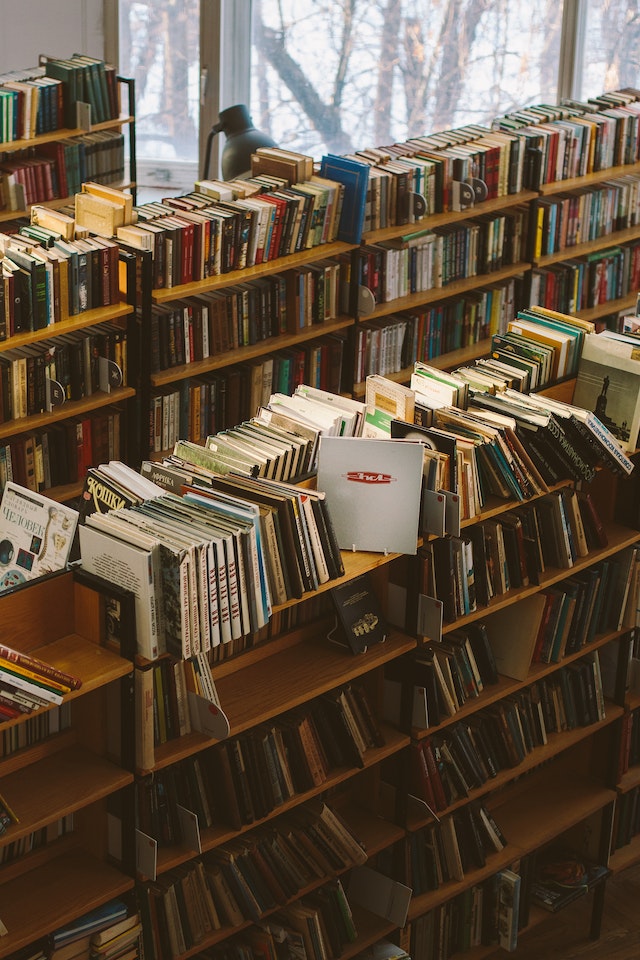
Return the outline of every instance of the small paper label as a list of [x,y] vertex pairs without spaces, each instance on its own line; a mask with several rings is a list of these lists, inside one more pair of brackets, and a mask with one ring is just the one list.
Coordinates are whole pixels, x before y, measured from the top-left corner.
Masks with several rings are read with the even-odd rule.
[[176,808],[181,827],[184,842],[188,844],[190,848],[194,850],[198,853],[202,852],[198,817],[196,813],[177,803]]
[[156,840],[148,835],[139,830],[136,830],[135,840],[136,848],[136,868],[139,878],[143,878],[155,880],[157,875],[157,851],[158,845]]

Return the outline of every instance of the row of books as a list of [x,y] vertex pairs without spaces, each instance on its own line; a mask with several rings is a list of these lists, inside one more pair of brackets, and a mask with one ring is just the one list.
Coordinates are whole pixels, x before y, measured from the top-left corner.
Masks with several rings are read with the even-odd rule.
[[629,243],[591,254],[584,258],[570,261],[543,269],[533,269],[530,279],[530,301],[550,309],[570,314],[621,298],[637,290],[640,283],[640,246],[636,243]]
[[46,76],[59,80],[63,86],[64,109],[64,125],[71,128],[78,126],[76,112],[76,103],[80,102],[91,106],[91,123],[100,123],[118,118],[120,110],[116,71],[114,66],[99,59],[79,54],[74,54],[68,58],[41,57]]
[[568,196],[557,196],[542,198],[535,201],[531,222],[532,241],[530,255],[533,260],[606,236],[633,226],[638,223],[640,214],[639,178],[631,173],[622,177]]
[[[73,833],[75,828],[74,823],[74,814],[69,814],[64,817],[54,821],[18,839],[5,843],[0,848],[0,864],[6,864],[22,858],[28,854]],[[10,823],[4,819],[2,799],[0,797],[0,837],[4,834]]]
[[306,708],[281,716],[273,724],[263,726],[253,733],[227,741],[218,748],[219,777],[224,784],[226,815],[236,827],[259,820],[292,797],[325,784],[333,771],[354,766],[362,767],[367,750],[384,745],[384,738],[364,690],[360,684],[353,684],[325,696]]
[[0,142],[9,143],[18,140],[31,140],[37,135],[64,128],[74,129],[79,126],[76,111],[76,102],[90,103],[92,110],[92,122],[96,123],[118,118],[119,102],[115,69],[101,61],[75,54],[67,61],[47,58],[44,65],[4,74],[0,77],[0,97],[3,103]]
[[78,689],[81,685],[81,680],[77,677],[60,670],[32,655],[17,651],[3,644],[0,648],[0,715],[5,719],[14,719],[48,704],[61,705],[65,694]]
[[119,230],[118,238],[137,247],[153,251],[154,281],[157,287],[172,287],[254,265],[305,249],[332,242],[336,236],[342,184],[315,175],[308,181],[291,185],[284,179],[264,175],[242,182],[242,187],[227,187],[224,201],[197,190],[192,193],[136,206],[137,224]]
[[626,708],[623,720],[620,741],[618,765],[618,781],[632,767],[640,764],[640,710],[636,708],[632,710]]
[[443,960],[458,952],[464,952],[482,947],[499,946],[510,952],[516,947],[518,930],[526,924],[526,906],[530,896],[525,885],[532,857],[522,857],[516,869],[507,868],[499,871],[483,883],[474,885],[446,902],[411,921],[408,932],[411,956],[428,956],[436,960]]
[[277,352],[221,371],[182,381],[176,386],[154,394],[150,400],[149,415],[149,450],[157,452],[169,450],[181,439],[203,443],[208,436],[233,427],[249,419],[267,403],[272,392],[291,394],[301,382],[332,393],[340,392],[346,347],[346,337],[337,334],[317,341],[307,341],[297,347]]
[[53,706],[49,709],[30,717],[26,717],[23,723],[3,727],[0,737],[0,757],[9,756],[32,745],[40,742],[60,731],[68,728],[71,724],[71,706],[69,701],[65,701],[61,706]]
[[537,137],[536,149],[540,151],[538,182],[531,186],[577,177],[614,166],[634,163],[638,159],[640,148],[638,137],[638,107],[639,91],[633,88],[622,88],[582,101],[565,98],[558,105],[540,104],[517,110],[495,119],[492,125],[498,130]]
[[151,316],[152,372],[201,360],[247,346],[333,318],[337,315],[337,294],[340,277],[339,263],[327,263],[314,268],[247,282],[221,292],[213,292],[165,304],[154,304]]
[[[476,712],[472,717],[449,726],[443,732],[412,744],[412,779],[415,795],[424,801],[430,810],[442,811],[458,799],[469,796],[473,790],[481,787],[501,771],[519,765],[531,751],[546,744],[549,735],[582,726],[588,726],[605,718],[604,699],[600,675],[598,654],[596,650],[590,656],[562,668],[555,674]],[[439,707],[445,712],[449,709],[443,696]]]
[[100,237],[66,241],[42,227],[23,226],[19,234],[5,234],[0,237],[3,253],[0,292],[0,337],[5,340],[15,334],[44,328],[88,310],[119,304],[119,249],[115,242]]
[[75,136],[67,140],[43,144],[27,150],[14,152],[0,164],[0,210],[23,211],[29,206],[72,196],[81,189],[81,185],[88,180],[109,184],[123,181],[125,169],[125,151],[124,134],[118,131],[103,130]]
[[373,320],[360,320],[356,332],[354,383],[360,384],[371,374],[388,376],[413,366],[417,361],[426,363],[441,355],[479,342],[506,330],[507,324],[522,305],[524,283],[523,278],[511,278],[482,290],[426,307]]
[[519,263],[525,256],[528,207],[523,206],[495,215],[488,214],[480,218],[424,231],[408,240],[388,241],[364,246],[353,252],[352,280],[370,290],[376,303],[389,302],[409,295],[445,287],[450,283],[470,277],[488,275],[504,267]]
[[19,435],[0,446],[0,493],[9,479],[26,488],[41,493],[57,487],[84,481],[88,470],[91,466],[111,459],[121,459],[121,412],[116,409],[88,417],[71,418],[41,431],[30,431]]
[[409,834],[405,841],[408,846],[407,866],[409,873],[405,880],[412,889],[414,896],[436,889],[453,880],[461,881],[469,871],[484,867],[491,855],[504,849],[507,841],[494,817],[483,803],[476,801],[463,806],[453,814],[436,821],[427,827]]
[[[172,455],[164,457],[160,464],[143,463],[142,471],[146,476],[154,475],[156,482],[175,493],[185,481],[211,486],[211,474],[233,472],[287,481],[306,475],[315,467],[319,437],[323,431],[335,434],[354,432],[354,419],[364,407],[362,403],[342,398],[337,394],[301,383],[290,396],[284,393],[271,394],[267,406],[257,406],[257,415],[232,427],[207,436],[203,447],[195,441],[179,440],[175,442]],[[259,382],[254,399],[258,403]],[[171,418],[167,434],[171,435]],[[165,427],[163,422],[162,435],[164,440]],[[263,375],[262,390],[266,387]],[[201,420],[200,433],[205,424]]]
[[[104,514],[95,512],[87,515],[79,533],[83,567],[98,574],[105,561],[111,566],[117,556],[120,567],[110,575],[121,584],[127,568],[139,570],[140,589],[136,601],[139,653],[152,660],[165,650],[182,658],[256,631],[268,622],[273,604],[298,596],[343,573],[342,561],[332,533],[332,526],[323,494],[271,480],[220,476],[211,480],[210,489],[194,488],[182,497],[169,494],[160,497],[161,488],[149,482],[151,500],[131,499],[138,505]],[[155,571],[150,580],[148,570]]]
[[113,388],[126,384],[127,358],[127,345],[126,330],[115,322],[100,325],[85,331],[79,331],[4,352],[0,357],[0,422],[19,420],[51,409],[67,400],[78,401],[98,392],[110,393]]
[[627,792],[621,794],[617,797],[614,812],[614,819],[612,837],[612,853],[618,851],[631,843],[640,833],[640,787],[636,786]]

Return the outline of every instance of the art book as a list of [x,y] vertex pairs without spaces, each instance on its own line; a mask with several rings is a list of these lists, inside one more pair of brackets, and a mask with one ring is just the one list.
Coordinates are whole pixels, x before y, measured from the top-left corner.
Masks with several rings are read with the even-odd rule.
[[330,591],[337,615],[336,629],[329,634],[330,640],[351,650],[354,654],[365,652],[369,646],[382,642],[386,639],[387,627],[369,574],[366,573],[334,588]]
[[22,583],[65,568],[69,557],[78,521],[77,511],[21,486],[12,481],[7,481],[0,503],[0,592]]
[[593,335],[585,338],[583,349],[579,364],[573,402],[577,406],[590,410],[617,439],[625,451],[632,452],[636,449],[640,424],[640,349],[632,344],[603,335]]
[[322,436],[320,443],[318,462],[317,487],[325,492],[339,547],[344,549],[415,554],[417,549],[423,466],[422,445],[393,440]]

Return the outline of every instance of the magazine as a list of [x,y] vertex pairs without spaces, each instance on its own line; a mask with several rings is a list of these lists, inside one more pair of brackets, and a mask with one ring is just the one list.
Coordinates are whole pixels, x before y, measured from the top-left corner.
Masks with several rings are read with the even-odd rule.
[[7,481],[0,503],[0,592],[25,582],[66,567],[78,522],[77,511],[21,486],[12,481]]

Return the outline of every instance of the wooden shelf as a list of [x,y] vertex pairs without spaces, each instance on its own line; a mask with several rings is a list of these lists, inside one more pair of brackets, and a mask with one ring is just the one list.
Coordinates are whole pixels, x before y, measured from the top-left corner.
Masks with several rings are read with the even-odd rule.
[[[523,775],[532,771],[594,735],[598,731],[619,719],[622,713],[622,708],[607,704],[607,718],[595,724],[577,727],[572,730],[559,733],[549,733],[547,745],[535,747],[517,766],[502,769],[495,778],[488,780],[482,787],[471,790],[468,796],[453,803],[444,810],[438,812],[438,816],[443,817],[472,801],[499,790]],[[408,823],[408,828],[414,831],[432,822],[433,817],[428,813],[420,817],[417,806]]]
[[574,259],[630,241],[638,239],[639,231],[638,225],[608,234],[601,237],[565,248],[543,256],[533,260],[533,267],[545,267],[569,259]]
[[258,357],[320,337],[350,328],[355,324],[354,318],[343,317],[307,327],[293,333],[285,333],[263,340],[251,345],[236,348],[221,354],[166,369],[150,374],[151,385],[156,388],[184,379],[198,376]]
[[0,939],[0,957],[4,957],[76,919],[80,913],[85,913],[132,889],[134,881],[116,868],[87,855],[77,849],[40,865],[32,871],[13,878],[0,887],[0,916],[8,930],[8,934]]
[[378,304],[370,314],[360,316],[359,321],[364,322],[391,314],[411,310],[415,310],[432,303],[459,296],[470,291],[475,291],[480,287],[496,283],[523,273],[531,269],[531,263],[524,261],[503,267],[491,272],[453,281],[441,287],[434,288],[386,302]]
[[23,838],[57,820],[103,798],[132,783],[133,775],[107,760],[78,745],[74,745],[8,775],[2,777],[2,795],[19,819],[18,823],[12,824],[0,838],[0,847]]
[[156,288],[153,292],[153,299],[159,303],[183,298],[227,287],[231,285],[298,268],[319,260],[330,258],[352,250],[357,245],[340,242],[322,244],[306,250],[242,269],[220,274],[200,280],[167,288]]
[[615,875],[636,864],[640,861],[640,834],[632,838],[630,843],[623,846],[616,850],[611,856],[609,862],[609,867]]
[[566,569],[550,568],[543,573],[539,584],[510,590],[500,596],[493,598],[486,607],[479,607],[476,611],[443,626],[443,635],[456,630],[468,623],[481,619],[495,611],[513,604],[581,571],[637,542],[639,537],[638,532],[616,525],[607,526],[608,546],[591,551],[587,557],[578,559],[571,568]]
[[42,144],[66,140],[85,134],[106,130],[117,129],[124,125],[133,123],[135,118],[131,116],[122,116],[115,119],[92,124],[88,130],[81,128],[60,128],[36,136],[27,140],[21,139],[4,142],[0,142],[0,153],[8,153],[31,148],[36,148]]
[[82,416],[101,408],[119,403],[135,396],[135,390],[130,387],[119,387],[108,393],[97,391],[81,400],[65,402],[51,411],[37,414],[14,420],[6,421],[0,424],[0,438],[4,438],[34,430],[41,430],[53,423],[77,416]]
[[104,322],[115,320],[128,316],[133,313],[133,307],[125,303],[120,303],[116,305],[92,309],[70,317],[66,320],[55,323],[41,329],[15,334],[4,341],[0,341],[0,352],[51,339],[61,335],[88,328]]
[[464,210],[429,215],[412,224],[388,227],[366,233],[363,238],[363,242],[367,244],[373,244],[393,239],[409,238],[428,230],[454,223],[463,222],[488,213],[495,213],[523,203],[527,203],[538,198],[537,191],[524,190],[516,194],[511,194],[487,200]]
[[296,644],[281,652],[244,668],[239,675],[230,674],[219,676],[215,666],[213,670],[220,699],[230,723],[232,736],[294,708],[339,686],[350,682],[391,660],[415,648],[415,640],[392,632],[384,643],[376,645],[359,657],[338,650],[324,638]]
[[[484,708],[552,674],[567,665],[586,656],[624,634],[627,630],[620,630],[600,636],[574,653],[564,657],[561,661],[549,663],[532,662],[526,678],[521,681],[500,675],[497,683],[484,688],[478,697],[469,699],[453,716],[443,718],[440,723],[427,729],[413,728],[412,737],[420,739],[446,728]],[[607,711],[615,711],[616,716],[621,715],[622,709],[613,704],[607,703]]]
[[497,796],[496,805],[491,804],[491,811],[508,841],[503,851],[489,855],[484,868],[469,870],[462,881],[450,881],[437,890],[415,896],[410,904],[409,919],[413,919],[441,905],[464,890],[489,878],[521,857],[547,843],[572,826],[611,803],[615,797],[614,791],[605,788],[595,781],[576,775],[570,777],[553,766],[537,770],[527,777],[501,791]]
[[608,168],[590,173],[580,177],[540,184],[539,193],[543,196],[549,196],[554,194],[567,192],[589,186],[595,186],[605,181],[616,179],[629,174],[636,174],[640,172],[640,163],[633,163]]
[[[358,768],[340,771],[329,777],[326,783],[317,788],[298,795],[283,805],[277,808],[268,816],[237,830],[227,826],[220,825],[205,829],[201,834],[201,845],[203,853],[243,836],[264,825],[276,821],[281,816],[310,800],[314,799],[327,790],[339,785],[360,772]],[[351,826],[354,834],[364,845],[370,857],[405,836],[404,829],[380,818],[359,807],[357,814],[353,809],[340,811],[344,818]],[[157,869],[159,874],[180,865],[195,856],[196,852],[182,844],[169,848],[163,848],[158,851]],[[371,750],[365,759],[365,769],[373,766],[382,759],[380,750]],[[393,741],[388,746],[397,750],[405,747],[409,739],[400,737],[396,731]],[[385,756],[390,755],[388,751],[383,750]]]

